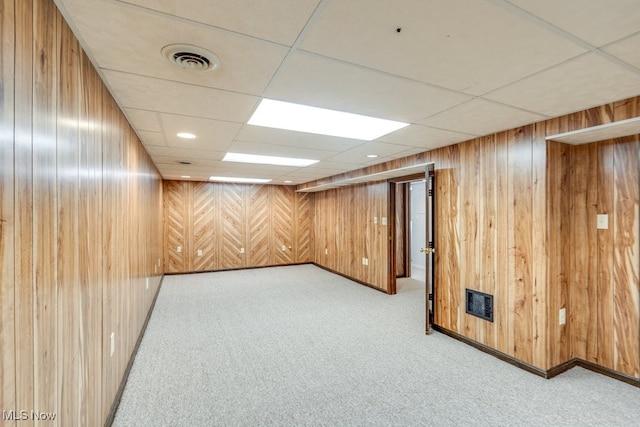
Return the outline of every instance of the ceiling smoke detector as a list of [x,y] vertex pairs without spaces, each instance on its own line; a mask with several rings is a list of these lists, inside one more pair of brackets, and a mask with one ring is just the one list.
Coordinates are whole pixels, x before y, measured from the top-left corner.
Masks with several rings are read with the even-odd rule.
[[194,71],[211,71],[220,67],[220,60],[217,55],[205,49],[196,46],[183,44],[172,44],[164,47],[161,52],[165,56],[173,63],[182,68]]

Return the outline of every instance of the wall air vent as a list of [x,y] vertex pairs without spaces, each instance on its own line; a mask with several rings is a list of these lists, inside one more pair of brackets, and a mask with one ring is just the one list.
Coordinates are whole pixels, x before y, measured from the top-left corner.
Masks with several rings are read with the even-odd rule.
[[220,59],[214,54],[205,49],[195,46],[183,44],[173,44],[165,46],[162,50],[162,54],[168,58],[173,63],[184,69],[195,71],[209,71],[217,69],[220,65]]
[[488,321],[493,322],[493,295],[487,294],[466,288],[466,313],[473,315]]

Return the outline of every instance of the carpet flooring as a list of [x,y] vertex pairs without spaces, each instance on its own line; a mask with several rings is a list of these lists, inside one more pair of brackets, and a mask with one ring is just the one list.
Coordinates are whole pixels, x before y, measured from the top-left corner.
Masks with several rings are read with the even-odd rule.
[[550,380],[540,378],[439,333],[424,335],[424,286],[410,279],[399,281],[397,295],[389,296],[310,265],[172,276],[166,277],[132,368],[113,426],[534,426],[640,426],[640,388],[576,367]]

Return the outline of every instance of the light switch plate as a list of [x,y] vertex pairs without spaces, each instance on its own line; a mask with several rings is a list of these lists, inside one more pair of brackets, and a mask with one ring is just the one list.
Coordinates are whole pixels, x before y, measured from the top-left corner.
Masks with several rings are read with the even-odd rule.
[[608,215],[606,214],[598,214],[597,217],[597,229],[607,229],[609,228],[608,223]]

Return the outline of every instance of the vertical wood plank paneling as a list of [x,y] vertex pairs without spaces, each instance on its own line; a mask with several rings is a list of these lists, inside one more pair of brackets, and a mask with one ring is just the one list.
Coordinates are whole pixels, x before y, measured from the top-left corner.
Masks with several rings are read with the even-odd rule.
[[80,344],[82,357],[85,361],[81,366],[82,388],[86,394],[83,403],[82,413],[86,413],[87,425],[98,425],[102,420],[101,377],[94,378],[96,372],[102,371],[102,337],[96,333],[102,326],[102,265],[100,257],[92,256],[94,249],[103,247],[101,227],[95,225],[94,218],[95,212],[102,212],[102,137],[100,129],[92,118],[102,116],[102,83],[86,55],[82,53],[80,57],[81,87],[80,131],[79,150],[80,157],[79,170],[79,225],[78,229],[80,257],[80,288],[81,332]]
[[640,190],[638,181],[640,142],[637,136],[616,140],[614,151],[614,190],[613,201],[615,208],[614,222],[615,244],[614,268],[613,272],[615,284],[614,297],[614,357],[616,370],[635,377],[640,376],[640,320],[640,238]]
[[512,354],[512,344],[510,337],[513,319],[513,313],[510,307],[511,299],[510,295],[512,284],[509,273],[509,231],[513,225],[509,215],[511,204],[509,198],[509,171],[508,167],[509,157],[509,135],[506,131],[495,135],[496,143],[496,165],[497,199],[496,214],[497,224],[501,224],[496,231],[497,246],[496,273],[497,289],[495,295],[494,320],[497,330],[497,349],[506,354]]
[[[479,186],[478,197],[479,208],[481,215],[478,222],[479,258],[478,274],[479,280],[479,290],[494,296],[497,291],[496,275],[497,267],[497,194],[496,157],[496,150],[495,135],[483,138],[479,153],[478,182]],[[484,344],[496,348],[496,323],[484,321],[482,335]]]
[[[615,344],[614,317],[614,264],[615,232],[612,221],[610,228],[597,230],[597,268],[596,293],[598,301],[596,318],[597,326],[597,333],[591,338],[596,341],[597,347],[596,363],[611,367],[615,366],[614,355]],[[610,221],[614,219],[610,216],[615,212],[614,200],[614,141],[610,141],[597,144],[597,180],[596,184],[597,192],[597,213],[609,215]]]
[[78,190],[78,173],[79,155],[78,150],[79,88],[79,45],[67,25],[61,28],[60,72],[58,85],[57,172],[58,222],[58,293],[59,301],[58,324],[60,329],[58,347],[58,375],[61,380],[58,385],[58,395],[60,399],[59,415],[62,420],[77,420],[81,423],[86,423],[86,414],[81,413],[81,401],[83,397],[79,385],[81,381],[80,349],[81,331],[79,299],[79,271],[78,210],[79,203]]
[[[0,125],[5,143],[0,145],[0,271],[2,278],[0,293],[0,352],[1,356],[0,395],[3,410],[21,410],[56,413],[56,420],[46,425],[99,425],[104,424],[151,300],[145,297],[143,274],[155,274],[153,282],[157,290],[161,272],[149,262],[149,253],[162,256],[161,222],[159,174],[112,99],[51,0],[20,2],[2,0],[0,12],[2,41]],[[110,352],[109,335],[115,331],[116,343],[114,355]],[[34,424],[32,419],[20,422],[25,425]],[[147,251],[148,243],[156,246]]]
[[510,178],[508,187],[509,199],[511,206],[508,212],[508,222],[510,226],[508,259],[509,263],[509,276],[512,284],[507,300],[510,308],[513,312],[513,326],[510,339],[515,357],[527,363],[533,363],[532,347],[533,343],[532,330],[533,315],[532,292],[532,220],[531,215],[532,207],[532,160],[531,127],[528,126],[509,131],[509,148],[508,171]]
[[[13,0],[3,0],[0,4],[0,41],[2,45],[0,63],[0,89],[4,95],[0,99],[0,131],[2,135],[2,141],[12,141],[0,143],[0,277],[0,342],[0,400],[3,408],[16,408],[15,322],[14,285],[15,274],[14,261],[14,176],[14,142],[15,138],[14,127],[14,79],[15,13]],[[7,422],[7,425],[14,426],[16,422]]]
[[[57,304],[56,273],[57,257],[56,244],[57,240],[56,163],[56,116],[57,88],[55,83],[57,75],[57,23],[55,6],[50,1],[36,1],[34,5],[34,51],[36,59],[34,66],[33,115],[33,175],[34,209],[33,221],[34,253],[34,407],[41,411],[54,412],[58,406],[57,388],[58,380],[56,367],[57,361]],[[58,425],[57,421],[49,425]]]
[[[480,290],[479,265],[480,261],[479,234],[478,226],[484,219],[483,211],[480,207],[479,192],[479,149],[480,139],[476,139],[460,146],[460,163],[465,166],[458,168],[460,182],[465,184],[460,187],[458,203],[459,203],[458,231],[460,251],[460,257],[465,260],[468,268],[460,269],[460,282],[457,293],[460,300],[465,299],[465,288]],[[460,330],[466,336],[474,340],[483,342],[484,338],[480,333],[482,321],[478,318],[461,312]]]
[[597,173],[597,151],[593,145],[576,146],[572,148],[571,175],[572,203],[571,215],[574,224],[571,235],[572,241],[572,247],[583,247],[581,251],[572,251],[572,259],[571,268],[573,285],[571,299],[571,307],[568,314],[570,316],[572,332],[572,356],[595,362],[597,343],[597,301],[596,286],[597,272],[595,232],[596,228],[595,222],[596,218],[597,188],[593,184],[598,182]]
[[[34,351],[33,320],[33,226],[32,222],[33,202],[33,144],[32,140],[33,60],[33,2],[16,2],[16,26],[15,41],[16,45],[15,68],[22,71],[15,74],[15,91],[21,95],[15,98],[15,127],[14,152],[16,168],[14,177],[15,203],[15,249],[14,254],[15,276],[15,337],[16,367],[16,408],[33,408],[33,389],[34,385],[33,374]],[[33,420],[24,420],[25,425],[33,425]]]
[[547,285],[548,292],[547,299],[549,307],[547,314],[549,327],[547,349],[548,353],[547,368],[556,366],[570,359],[569,355],[570,345],[568,330],[568,325],[559,325],[558,313],[561,308],[567,308],[568,297],[567,292],[567,276],[569,269],[567,265],[567,256],[570,238],[569,229],[569,149],[567,145],[551,141],[547,145],[547,228],[548,232]]
[[549,244],[547,222],[547,153],[545,136],[546,128],[544,123],[537,123],[532,126],[532,193],[531,208],[532,244],[531,248],[532,282],[531,298],[532,310],[532,364],[546,369],[552,367],[547,365],[548,327],[547,320],[549,315],[548,310],[549,305],[547,281],[547,261],[549,256],[548,249]]

